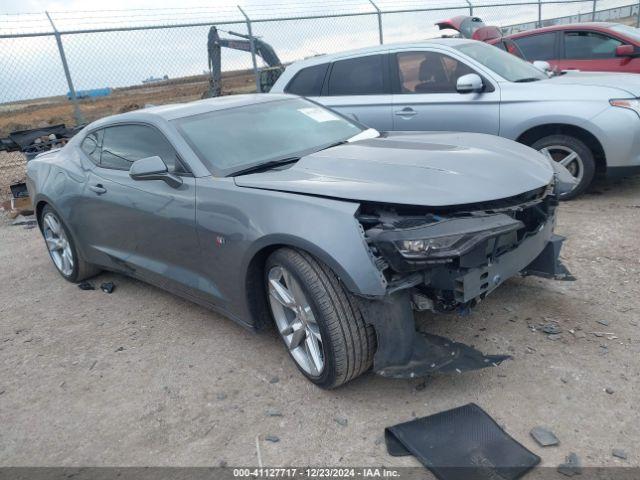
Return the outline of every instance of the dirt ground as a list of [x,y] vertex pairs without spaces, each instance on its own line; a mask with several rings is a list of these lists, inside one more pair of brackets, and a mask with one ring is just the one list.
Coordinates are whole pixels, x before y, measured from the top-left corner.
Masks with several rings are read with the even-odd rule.
[[[412,457],[389,457],[382,440],[384,427],[472,402],[482,407],[517,440],[542,457],[542,466],[557,466],[571,452],[576,452],[586,466],[639,466],[640,332],[640,176],[613,183],[602,183],[581,199],[561,205],[557,232],[569,237],[562,257],[578,281],[558,282],[534,278],[510,279],[467,317],[421,315],[429,330],[475,346],[486,353],[510,353],[514,358],[498,367],[457,375],[436,375],[424,381],[391,380],[368,374],[335,391],[321,391],[300,376],[274,332],[257,335],[221,316],[148,285],[106,272],[93,282],[113,281],[118,285],[113,294],[82,290],[59,277],[48,257],[38,230],[8,225],[5,219],[0,232],[0,466],[176,466],[257,465],[257,439],[264,465],[419,466]],[[540,448],[528,434],[538,424],[551,428],[560,440],[560,446]],[[558,337],[548,337],[538,326],[549,321],[557,321],[563,331]],[[613,448],[626,450],[627,461],[612,457]],[[269,434],[280,438],[276,444],[264,440]],[[283,416],[268,416],[268,410],[278,410]]]

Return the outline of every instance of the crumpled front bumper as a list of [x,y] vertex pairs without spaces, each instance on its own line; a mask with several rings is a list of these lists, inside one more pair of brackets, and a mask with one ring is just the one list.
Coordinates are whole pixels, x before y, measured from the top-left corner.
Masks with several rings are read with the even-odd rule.
[[[378,346],[374,359],[374,371],[380,375],[397,378],[409,378],[425,376],[437,372],[447,373],[468,371],[497,365],[510,357],[506,355],[486,355],[470,346],[441,337],[415,331],[410,289],[403,289],[386,296],[382,301],[361,299],[362,307],[366,321],[374,326],[377,336]],[[445,288],[453,286],[456,301],[464,304],[485,296],[507,279],[518,274],[541,276],[547,278],[570,280],[574,279],[560,262],[559,255],[564,237],[553,234],[553,220],[551,217],[536,233],[526,238],[514,249],[501,255],[481,266],[461,271],[453,270],[431,274],[429,287]]]

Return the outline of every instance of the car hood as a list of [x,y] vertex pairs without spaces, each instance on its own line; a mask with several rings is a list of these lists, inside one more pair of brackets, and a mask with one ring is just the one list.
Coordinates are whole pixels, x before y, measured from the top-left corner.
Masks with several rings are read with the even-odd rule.
[[640,97],[640,75],[633,74],[598,72],[587,72],[569,71],[562,75],[549,79],[548,82],[559,85],[601,86],[599,87],[615,88],[622,90],[635,97]]
[[553,169],[545,157],[526,146],[495,136],[467,133],[412,133],[394,132],[381,137],[363,140],[334,147],[305,156],[288,168],[237,176],[234,181],[238,186],[353,200],[425,206],[451,206],[496,200],[520,194],[548,185],[553,176]]

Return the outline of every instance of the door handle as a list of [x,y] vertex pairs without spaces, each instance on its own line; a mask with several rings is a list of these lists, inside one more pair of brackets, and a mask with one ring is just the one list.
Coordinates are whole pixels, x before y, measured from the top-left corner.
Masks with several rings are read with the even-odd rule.
[[410,107],[406,107],[401,110],[395,112],[395,115],[399,116],[403,118],[410,118],[418,114],[416,113],[419,113]]
[[103,187],[102,184],[95,184],[97,185],[93,185],[89,186],[89,189],[95,193],[99,195],[103,194],[107,192],[106,188]]

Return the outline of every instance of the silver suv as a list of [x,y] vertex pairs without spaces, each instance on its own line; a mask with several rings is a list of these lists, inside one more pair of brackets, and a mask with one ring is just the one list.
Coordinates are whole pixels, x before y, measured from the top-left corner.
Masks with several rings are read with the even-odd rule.
[[562,198],[571,199],[584,192],[597,172],[611,176],[640,172],[640,76],[627,74],[570,72],[552,78],[539,69],[495,47],[471,40],[453,39],[436,39],[420,43],[386,45],[312,58],[290,65],[274,86],[271,92],[286,92],[305,96],[376,129],[386,131],[458,131],[488,133],[512,139],[530,146],[567,167],[577,180],[576,187]]

